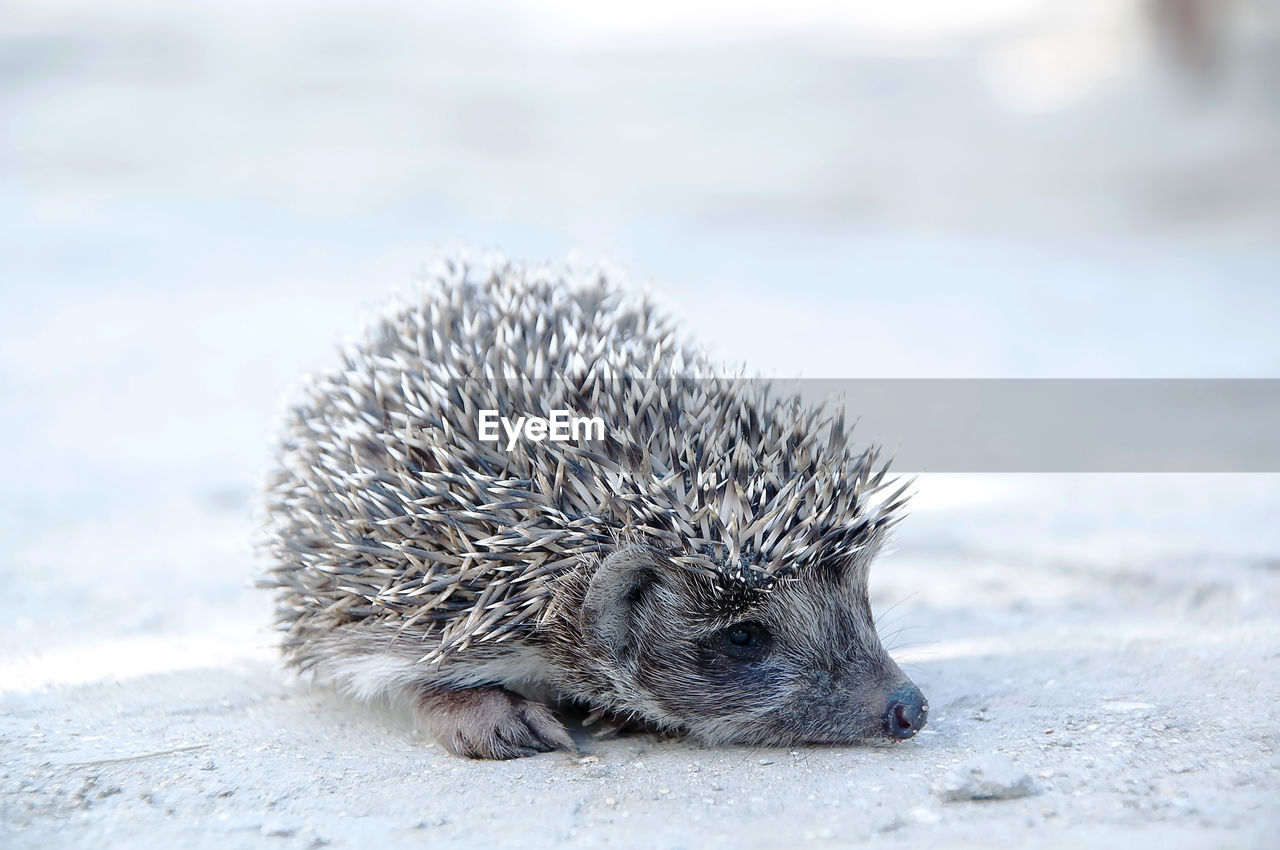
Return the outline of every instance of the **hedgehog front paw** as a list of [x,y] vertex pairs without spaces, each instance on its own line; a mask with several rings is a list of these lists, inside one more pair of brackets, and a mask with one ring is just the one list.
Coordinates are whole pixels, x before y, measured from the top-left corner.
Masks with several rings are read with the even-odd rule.
[[508,759],[559,749],[576,750],[574,742],[546,705],[528,700],[501,688],[467,688],[463,689],[432,689],[422,692],[419,702],[420,715],[427,732],[441,745],[456,755],[473,758]]

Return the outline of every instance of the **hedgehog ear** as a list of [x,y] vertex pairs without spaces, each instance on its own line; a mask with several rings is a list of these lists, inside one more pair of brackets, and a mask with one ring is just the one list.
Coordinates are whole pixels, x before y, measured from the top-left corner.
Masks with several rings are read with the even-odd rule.
[[642,546],[626,546],[615,551],[603,560],[592,576],[583,602],[582,619],[584,631],[610,650],[619,661],[629,661],[634,658],[636,649],[635,632],[639,607],[661,579],[662,563],[652,550]]

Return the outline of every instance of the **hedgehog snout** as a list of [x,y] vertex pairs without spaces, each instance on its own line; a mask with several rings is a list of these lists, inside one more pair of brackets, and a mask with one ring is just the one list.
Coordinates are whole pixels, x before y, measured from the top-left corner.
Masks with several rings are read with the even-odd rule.
[[889,737],[899,740],[904,740],[914,736],[926,725],[928,713],[928,705],[921,691],[911,681],[905,681],[890,695],[883,718],[885,732]]

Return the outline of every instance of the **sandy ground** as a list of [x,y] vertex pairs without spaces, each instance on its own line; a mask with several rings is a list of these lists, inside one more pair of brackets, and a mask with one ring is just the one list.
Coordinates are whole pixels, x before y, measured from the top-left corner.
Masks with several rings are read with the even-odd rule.
[[[925,475],[896,545],[872,571],[883,636],[931,701],[928,730],[902,746],[716,750],[644,737],[581,741],[583,753],[483,764],[450,758],[398,718],[289,681],[277,663],[252,545],[251,499],[277,397],[302,371],[324,367],[357,314],[456,242],[535,259],[608,256],[628,267],[722,356],[771,374],[822,377],[1274,377],[1279,367],[1280,110],[1273,84],[1278,29],[1259,16],[1214,83],[1175,84],[1155,71],[1132,3],[931,4],[924,17],[825,6],[805,27],[763,14],[741,30],[689,25],[670,38],[636,6],[637,23],[539,17],[497,3],[441,5],[192,3],[9,3],[0,19],[0,461],[0,847],[731,846],[805,845],[1278,847],[1280,837],[1280,475]],[[976,763],[1011,800],[949,800]]]
[[[446,846],[776,846],[799,840],[816,847],[872,839],[888,844],[1132,847],[1137,842],[1179,847],[1273,847],[1280,817],[1280,564],[1273,520],[1280,502],[1277,477],[937,476],[921,480],[918,509],[902,529],[900,547],[881,561],[872,581],[883,634],[931,700],[930,726],[915,740],[899,745],[788,749],[712,749],[640,735],[600,741],[581,734],[582,758],[557,753],[499,764],[455,759],[419,737],[404,717],[363,709],[321,689],[287,683],[255,618],[267,612],[258,592],[244,586],[249,564],[233,560],[204,591],[206,619],[223,621],[219,628],[125,638],[27,656],[0,669],[10,687],[0,702],[0,800],[5,846],[366,846],[370,840]],[[1034,783],[1029,797],[988,801],[947,801],[941,782],[955,765],[1001,753]],[[1145,528],[1113,513],[1139,502]]]

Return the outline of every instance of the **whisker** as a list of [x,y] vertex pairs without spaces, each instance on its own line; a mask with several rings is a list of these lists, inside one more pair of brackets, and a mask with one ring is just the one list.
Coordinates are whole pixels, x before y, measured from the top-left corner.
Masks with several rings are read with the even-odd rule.
[[919,590],[900,599],[879,614],[875,619],[875,624],[878,629],[882,620],[901,605],[919,595]]

